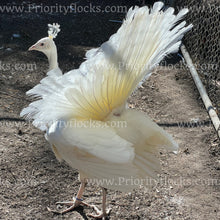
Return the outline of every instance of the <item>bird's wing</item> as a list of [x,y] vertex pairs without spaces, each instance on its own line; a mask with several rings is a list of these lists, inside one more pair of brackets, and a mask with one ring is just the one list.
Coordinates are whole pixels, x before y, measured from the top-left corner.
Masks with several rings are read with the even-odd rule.
[[56,92],[57,88],[57,84],[56,83],[58,80],[62,75],[62,71],[58,68],[52,70],[47,73],[47,77],[46,77],[39,82],[41,83],[37,85],[33,88],[27,92],[27,95],[31,96],[34,98],[44,98]]
[[87,153],[103,160],[115,163],[127,163],[133,160],[134,156],[134,149],[132,146],[133,144],[118,136],[113,128],[109,127],[106,123],[98,121],[66,121],[62,120],[55,123],[48,129],[47,134],[47,138],[51,144],[56,146],[57,149],[60,156],[66,159],[68,154],[73,158],[76,154],[76,148],[83,151],[85,154]]
[[26,93],[29,96],[35,100],[27,107],[23,109],[20,115],[28,120],[33,119],[33,125],[37,127],[42,130],[47,130],[57,119],[70,116],[72,113],[72,106],[64,94],[65,87],[69,87],[74,88],[74,87],[80,79],[78,78],[84,77],[79,69],[73,70],[63,75],[61,70],[58,68],[52,70],[48,72],[46,77],[41,80],[40,83]]

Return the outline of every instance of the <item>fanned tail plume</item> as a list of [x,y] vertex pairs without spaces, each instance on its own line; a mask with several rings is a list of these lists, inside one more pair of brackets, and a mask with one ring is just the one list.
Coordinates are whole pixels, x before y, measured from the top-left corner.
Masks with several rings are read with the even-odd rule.
[[140,82],[148,77],[151,73],[154,67],[167,55],[178,51],[183,35],[192,28],[192,25],[187,26],[185,21],[179,22],[188,11],[187,9],[183,9],[175,16],[173,8],[169,8],[163,11],[163,3],[157,1],[151,10],[147,6],[139,8],[139,7],[130,8],[122,25],[116,33],[110,37],[108,41],[102,44],[100,48],[89,50],[86,55],[87,60],[81,64],[80,68],[59,76],[52,70],[49,76],[45,79],[37,86],[26,94],[36,96],[43,100],[34,102],[20,114],[23,116],[27,116],[34,119],[34,123],[40,120],[45,125],[49,122],[67,118],[104,120],[113,112],[120,113],[120,109],[123,108],[129,95],[133,92]]

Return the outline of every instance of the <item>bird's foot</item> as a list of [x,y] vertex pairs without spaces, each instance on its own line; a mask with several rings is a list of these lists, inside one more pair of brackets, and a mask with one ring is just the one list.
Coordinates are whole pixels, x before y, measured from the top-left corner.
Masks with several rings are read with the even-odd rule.
[[68,212],[72,211],[76,208],[81,205],[84,205],[89,206],[88,204],[84,202],[80,199],[75,198],[73,201],[66,201],[60,202],[56,202],[56,205],[66,205],[70,207],[62,211],[53,210],[48,207],[47,206],[48,211],[56,214],[64,214]]
[[88,214],[88,216],[98,219],[108,219],[106,218],[110,215],[111,209],[105,210],[100,210],[94,205],[90,205],[91,209],[92,207],[96,213],[96,215],[92,214]]

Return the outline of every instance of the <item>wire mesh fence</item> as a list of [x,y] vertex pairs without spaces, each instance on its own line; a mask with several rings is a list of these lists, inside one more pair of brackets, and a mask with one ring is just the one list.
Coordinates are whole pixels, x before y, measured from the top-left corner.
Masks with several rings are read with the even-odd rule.
[[194,25],[193,29],[186,35],[184,39],[184,43],[186,47],[190,54],[194,64],[202,79],[205,85],[210,98],[215,106],[219,116],[220,116],[220,56],[220,0],[177,0],[173,2],[176,9],[178,11],[186,6],[190,10],[186,18],[188,22]]

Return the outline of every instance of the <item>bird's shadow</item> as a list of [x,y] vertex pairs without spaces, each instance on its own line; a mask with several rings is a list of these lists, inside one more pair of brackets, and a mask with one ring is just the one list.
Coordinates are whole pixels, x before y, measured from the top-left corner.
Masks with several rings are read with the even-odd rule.
[[74,211],[78,212],[82,217],[84,220],[88,220],[88,218],[85,212],[85,210],[83,206],[78,206],[80,207],[77,207]]
[[[71,213],[77,212],[78,213],[79,213],[84,220],[88,220],[88,218],[86,214],[83,206],[80,206],[76,208],[70,212],[67,213]],[[60,216],[68,214],[66,213],[67,214],[53,213],[53,215]]]

